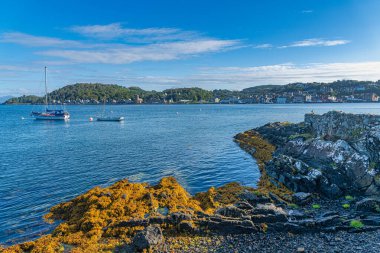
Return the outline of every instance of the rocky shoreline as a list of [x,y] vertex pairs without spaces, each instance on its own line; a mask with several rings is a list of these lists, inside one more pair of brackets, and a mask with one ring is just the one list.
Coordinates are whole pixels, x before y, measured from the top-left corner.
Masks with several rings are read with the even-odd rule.
[[46,218],[52,221],[63,221],[52,233],[37,240],[6,248],[2,252],[129,252],[140,251],[163,252],[250,252],[258,250],[262,252],[352,252],[376,252],[380,242],[380,141],[380,116],[347,114],[339,112],[330,112],[324,115],[306,114],[305,121],[297,124],[286,123],[272,123],[235,135],[235,142],[254,157],[260,168],[261,176],[257,189],[242,186],[236,183],[232,183],[190,196],[174,178],[164,178],[156,185],[133,183],[123,180],[107,188],[95,188],[71,201],[54,206]]

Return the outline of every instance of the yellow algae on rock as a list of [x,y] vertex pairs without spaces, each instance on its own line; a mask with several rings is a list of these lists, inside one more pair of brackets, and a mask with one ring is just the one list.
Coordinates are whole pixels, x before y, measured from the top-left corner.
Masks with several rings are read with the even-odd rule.
[[276,147],[263,138],[259,133],[253,130],[251,130],[241,133],[235,136],[235,140],[239,145],[242,149],[246,151],[253,156],[256,160],[261,173],[261,176],[258,185],[258,192],[265,194],[273,193],[277,195],[283,199],[289,201],[289,196],[291,196],[292,192],[282,184],[280,182],[276,182],[276,186],[272,181],[275,179],[270,179],[266,172],[265,168],[265,164],[272,159],[272,155],[276,148]]
[[44,217],[47,221],[51,222],[59,220],[62,221],[50,235],[42,237],[36,241],[28,243],[28,249],[25,244],[21,244],[8,248],[6,252],[58,252],[61,250],[68,248],[73,252],[101,252],[111,250],[117,246],[130,241],[130,237],[137,230],[144,229],[140,226],[132,227],[119,227],[114,225],[122,221],[127,221],[133,219],[142,219],[151,216],[160,216],[158,208],[166,208],[169,213],[178,212],[190,214],[199,211],[203,211],[198,200],[194,199],[173,177],[167,177],[160,180],[157,185],[151,186],[146,183],[136,183],[130,182],[126,179],[120,181],[106,188],[96,187],[81,195],[67,202],[59,204],[51,208],[50,212]]

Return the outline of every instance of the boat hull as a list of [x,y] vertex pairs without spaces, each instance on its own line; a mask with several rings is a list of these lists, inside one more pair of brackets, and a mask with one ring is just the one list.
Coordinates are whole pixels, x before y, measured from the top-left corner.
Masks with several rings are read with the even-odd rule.
[[32,116],[37,120],[68,120],[70,117],[68,115],[60,116],[49,116],[37,115]]
[[119,121],[124,121],[124,117],[101,117],[97,118],[97,121],[116,121],[121,122]]

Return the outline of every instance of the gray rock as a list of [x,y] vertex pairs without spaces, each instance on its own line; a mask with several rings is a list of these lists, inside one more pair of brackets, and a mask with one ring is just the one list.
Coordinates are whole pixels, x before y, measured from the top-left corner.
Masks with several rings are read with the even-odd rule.
[[170,215],[170,218],[173,224],[178,224],[182,221],[187,220],[187,221],[192,220],[192,216],[190,214],[186,214],[181,212],[175,212]]
[[335,226],[340,224],[340,216],[338,215],[333,215],[331,216],[321,217],[316,219],[315,224],[318,226],[328,226],[335,225]]
[[380,198],[366,198],[362,200],[357,202],[356,205],[356,210],[358,211],[369,212],[380,213]]
[[145,249],[148,249],[154,245],[160,244],[163,240],[162,230],[161,230],[160,226],[156,225],[151,225],[136,234],[133,239],[132,244],[138,251],[141,251]]
[[274,215],[281,214],[286,215],[286,212],[280,207],[276,206],[273,204],[259,204],[252,210],[252,214],[261,215],[273,214]]
[[216,214],[218,214],[227,217],[239,218],[246,214],[245,213],[244,210],[240,209],[235,206],[225,206],[227,207],[223,207],[216,210]]
[[287,216],[284,214],[268,214],[266,215],[252,215],[251,218],[254,223],[266,223],[283,222],[287,222]]
[[187,233],[193,233],[195,231],[195,227],[194,224],[189,221],[183,221],[179,223],[178,226],[179,231]]
[[308,203],[312,200],[311,196],[313,196],[309,193],[301,192],[297,192],[292,195],[292,199],[295,203],[299,205],[303,205]]
[[249,203],[245,201],[240,201],[234,204],[237,208],[245,210],[249,210],[253,209],[253,206]]
[[267,162],[265,169],[274,183],[279,182],[295,192],[320,193],[329,198],[337,198],[347,194],[356,195],[362,194],[380,196],[380,116],[364,114],[350,114],[333,111],[322,115],[312,114],[306,114],[304,122],[297,124],[285,124],[277,123],[267,124],[254,130],[259,134],[277,147],[271,161]]
[[369,226],[380,226],[380,216],[368,216],[360,221],[364,222],[362,223]]

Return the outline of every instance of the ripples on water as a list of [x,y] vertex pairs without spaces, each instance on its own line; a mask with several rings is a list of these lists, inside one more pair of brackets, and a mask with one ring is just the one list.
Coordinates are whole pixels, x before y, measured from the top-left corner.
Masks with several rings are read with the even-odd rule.
[[211,186],[219,186],[227,182],[237,181],[245,185],[254,186],[259,177],[258,169],[252,158],[240,149],[233,141],[233,136],[238,133],[271,121],[286,121],[297,122],[303,120],[303,114],[313,109],[317,114],[333,109],[355,112],[379,113],[380,108],[378,104],[316,104],[312,105],[174,105],[110,106],[109,110],[126,117],[125,123],[109,122],[88,122],[89,117],[94,116],[102,109],[98,106],[68,106],[72,119],[68,122],[32,121],[28,116],[33,106],[0,106],[0,169],[0,243],[8,244],[34,238],[52,229],[51,225],[44,223],[42,217],[53,205],[70,199],[97,185],[105,186],[126,177],[133,181],[147,181],[155,184],[163,176],[174,176],[191,193],[207,190]]

